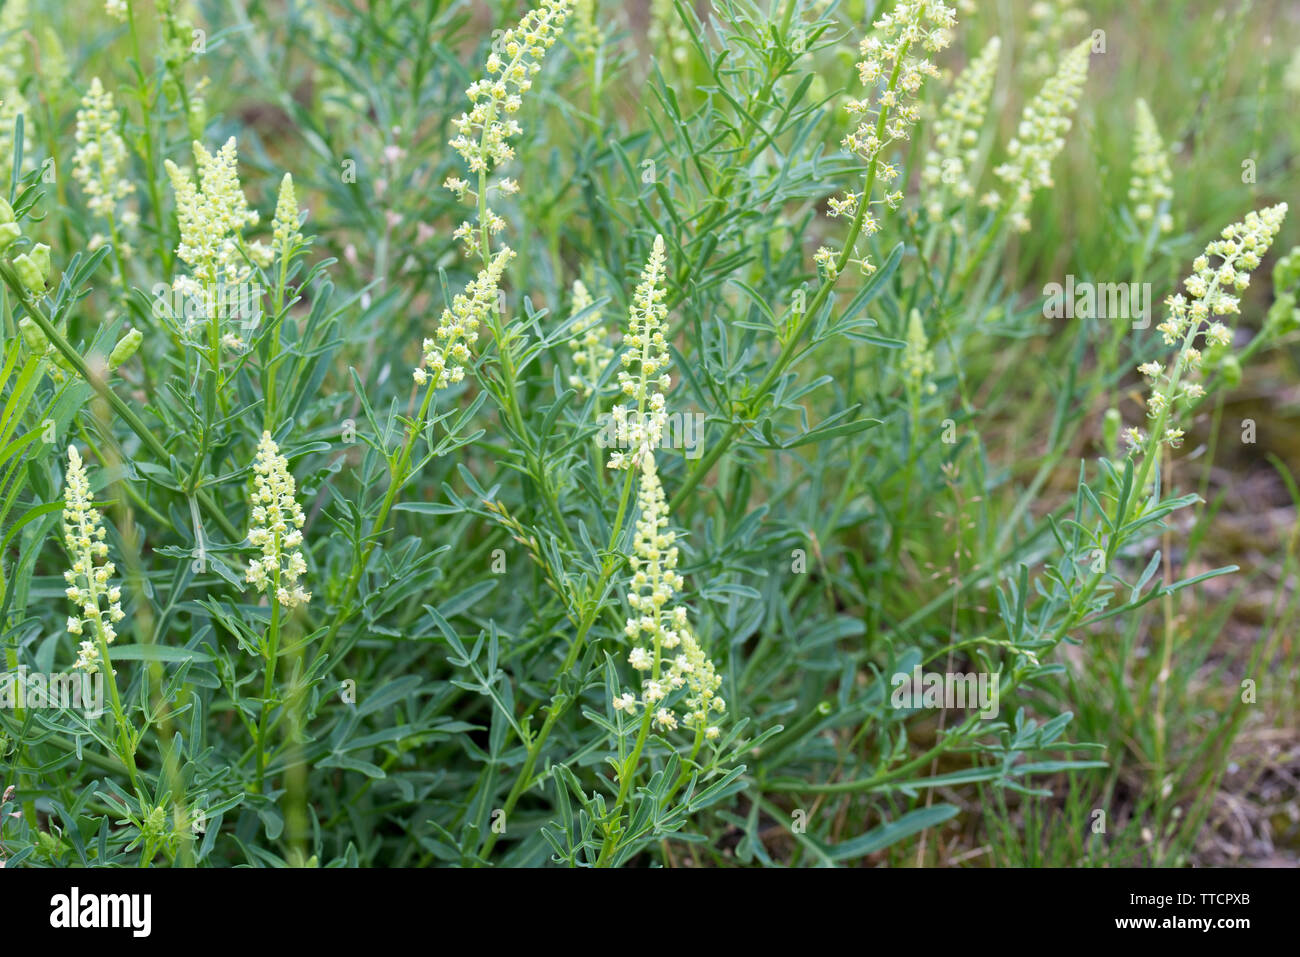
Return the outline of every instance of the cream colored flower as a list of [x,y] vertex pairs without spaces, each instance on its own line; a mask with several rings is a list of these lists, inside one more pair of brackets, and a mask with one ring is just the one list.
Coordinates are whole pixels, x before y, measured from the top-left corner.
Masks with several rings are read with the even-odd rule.
[[[487,203],[488,173],[515,156],[509,141],[522,132],[515,118],[547,51],[557,40],[570,10],[571,0],[544,0],[541,6],[526,13],[517,26],[505,31],[485,63],[486,76],[472,83],[466,92],[472,108],[454,121],[456,134],[450,142],[477,180],[476,190],[462,177],[449,176],[443,184],[463,201],[468,199],[479,207],[478,222],[463,221],[452,235],[462,242],[467,256],[481,260],[479,273],[445,311],[435,337],[423,340],[424,366],[412,370],[415,383],[440,388],[462,381],[470,355],[468,346],[476,340],[480,325],[498,305],[503,270],[514,254],[506,245],[494,251],[492,239],[504,229],[505,222]],[[509,196],[519,190],[516,181],[504,177],[495,187],[499,194]]]
[[616,448],[626,451],[611,453],[608,467],[616,469],[632,468],[659,446],[666,421],[666,392],[671,388],[671,378],[667,370],[671,362],[665,337],[667,310],[665,303],[665,246],[661,236],[657,236],[633,297],[627,333],[624,337],[618,381],[622,395],[629,401],[612,409]]
[[979,153],[979,141],[997,72],[1002,41],[994,36],[959,76],[951,94],[946,98],[934,127],[922,174],[922,183],[926,186],[925,207],[931,221],[940,221],[946,212],[949,198],[964,200],[973,195],[975,184],[970,178]]
[[[560,35],[571,6],[570,0],[544,0],[541,6],[526,13],[517,26],[507,30],[488,57],[485,67],[487,76],[472,83],[466,91],[472,108],[453,122],[457,134],[449,143],[460,155],[472,173],[482,178],[494,168],[512,159],[515,153],[509,141],[523,132],[515,118],[546,53]],[[455,234],[464,242],[468,256],[488,257],[488,251],[482,247],[482,231],[497,232],[499,219],[489,208],[483,220],[476,225],[466,222]],[[454,176],[447,185],[461,197],[471,194],[477,203],[478,196]],[[508,184],[503,192],[510,192]]]
[[134,185],[124,174],[127,158],[126,146],[117,130],[119,118],[111,93],[104,89],[98,77],[93,77],[77,111],[75,137],[78,147],[73,156],[73,177],[80,185],[87,198],[87,205],[92,213],[107,219],[115,216],[118,203],[134,191]]
[[450,308],[444,309],[435,338],[424,339],[423,347],[426,368],[417,368],[414,373],[415,381],[421,385],[432,379],[436,389],[460,382],[464,378],[466,364],[470,359],[469,345],[478,339],[481,325],[492,311],[498,309],[498,292],[504,269],[515,253],[508,247],[502,247],[462,293],[455,296]]
[[1172,232],[1173,221],[1166,208],[1173,198],[1172,177],[1168,153],[1161,138],[1154,117],[1144,99],[1137,99],[1135,106],[1135,149],[1129,195],[1136,220],[1144,225],[1156,220],[1160,233]]
[[[1169,417],[1206,395],[1202,383],[1183,378],[1196,372],[1202,363],[1202,353],[1193,343],[1199,334],[1212,346],[1224,348],[1230,345],[1232,336],[1227,326],[1211,318],[1239,312],[1239,299],[1227,292],[1244,290],[1281,227],[1288,206],[1284,203],[1248,213],[1243,221],[1227,226],[1193,263],[1193,273],[1183,281],[1188,295],[1174,294],[1165,300],[1170,315],[1157,327],[1166,345],[1178,347],[1166,366],[1153,361],[1138,367],[1152,382],[1152,391],[1146,401],[1147,415],[1157,422],[1156,433],[1162,442],[1176,447],[1183,439],[1183,431],[1173,425],[1159,431]],[[1142,443],[1130,440],[1130,447],[1137,450]]]
[[919,310],[913,309],[910,314],[906,342],[902,358],[902,365],[908,389],[917,393],[933,394],[936,390],[934,383],[930,381],[935,369],[935,362],[924,328]]
[[269,431],[264,431],[260,441],[254,465],[254,487],[251,499],[251,524],[248,536],[249,544],[259,552],[259,557],[250,560],[245,578],[257,591],[268,593],[286,609],[307,603],[311,596],[299,583],[307,569],[301,549],[304,517],[295,497],[295,482],[285,457],[281,454]]
[[272,248],[278,256],[284,257],[303,241],[300,229],[300,214],[291,173],[286,172],[282,179],[278,194],[276,208],[273,220],[273,237]]
[[[641,702],[648,708],[666,700],[676,689],[687,688],[685,724],[704,733],[711,712],[721,713],[726,706],[716,693],[722,680],[690,629],[687,609],[674,601],[685,583],[677,568],[679,557],[675,533],[669,527],[668,504],[657,471],[655,452],[662,438],[667,392],[671,383],[666,371],[669,359],[664,333],[667,310],[662,301],[665,254],[662,238],[657,236],[633,299],[620,379],[624,394],[637,404],[615,407],[616,428],[630,454],[616,453],[611,456],[610,467],[639,468],[636,525],[629,565],[632,572],[626,599],[633,612],[625,622],[624,633],[634,644],[628,660],[634,670],[645,674],[641,684]],[[678,721],[666,704],[655,709],[654,724],[663,731],[676,729]]]
[[1023,232],[1029,229],[1028,213],[1035,191],[1055,185],[1050,171],[1052,162],[1063,148],[1087,75],[1092,40],[1087,40],[1075,46],[1062,58],[1059,69],[1044,85],[1041,91],[1025,108],[1014,138],[1008,143],[1006,160],[994,172],[1003,181],[1006,193],[998,197],[997,204],[1005,207],[1012,229]]
[[1027,75],[1037,82],[1051,74],[1060,57],[1067,38],[1078,34],[1087,24],[1087,15],[1076,7],[1075,0],[1035,0],[1028,8],[1028,22],[1025,32],[1025,50],[1023,56]]
[[68,467],[65,474],[63,521],[63,537],[66,550],[72,561],[71,566],[64,574],[67,598],[77,606],[79,614],[67,618],[67,632],[79,637],[88,632],[92,638],[81,643],[76,668],[89,671],[97,667],[101,656],[95,638],[101,639],[105,645],[112,644],[116,637],[115,625],[125,617],[120,605],[121,591],[111,580],[116,568],[107,558],[108,549],[102,515],[94,506],[94,499],[83,460],[74,445],[68,448]]
[[[198,179],[169,160],[164,163],[175,194],[180,237],[176,252],[179,259],[189,267],[189,276],[176,276],[172,286],[196,306],[184,325],[188,328],[207,324],[213,316],[227,318],[233,300],[247,289],[252,270],[241,253],[242,230],[257,224],[259,216],[249,206],[238,179],[236,141],[232,136],[216,153],[209,153],[198,141],[193,144]],[[270,250],[258,242],[244,247],[251,258],[262,264],[269,262]]]
[[[580,391],[584,397],[590,395],[604,370],[614,356],[614,349],[609,343],[603,327],[599,310],[593,310],[573,325],[574,338],[569,341],[576,370],[575,374],[569,377],[569,384]],[[571,314],[578,315],[593,305],[593,300],[582,280],[575,280],[572,290]]]
[[[939,0],[904,0],[875,20],[873,33],[862,40],[859,47],[862,60],[857,64],[859,79],[869,89],[867,98],[847,102],[846,109],[858,122],[856,128],[844,138],[843,145],[868,163],[894,142],[908,138],[909,127],[916,123],[920,114],[916,99],[925,77],[939,77],[939,71],[926,55],[939,52],[950,43],[950,29],[956,22],[955,11]],[[882,136],[877,134],[878,120],[884,113],[886,118]],[[870,93],[883,81],[887,86],[872,99]],[[887,83],[896,71],[897,83],[891,87]]]

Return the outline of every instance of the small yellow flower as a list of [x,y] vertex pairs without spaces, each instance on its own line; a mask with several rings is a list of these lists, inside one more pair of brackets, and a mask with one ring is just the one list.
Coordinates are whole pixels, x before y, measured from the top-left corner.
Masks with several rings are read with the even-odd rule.
[[667,371],[670,361],[665,331],[666,327],[665,248],[661,235],[656,237],[633,298],[618,378],[621,391],[630,401],[613,409],[616,448],[628,451],[612,453],[609,468],[630,468],[660,445],[666,418],[666,393],[672,383]]
[[[710,712],[721,713],[726,705],[716,694],[722,679],[692,633],[686,608],[673,602],[685,583],[677,569],[679,557],[675,533],[669,527],[667,502],[657,471],[655,449],[659,446],[666,417],[666,395],[671,381],[665,370],[670,360],[664,335],[667,313],[663,283],[667,268],[663,237],[656,238],[633,299],[619,377],[623,392],[637,403],[617,406],[612,410],[621,446],[632,453],[616,452],[610,458],[611,468],[639,468],[636,527],[629,564],[632,574],[626,599],[633,613],[626,620],[624,633],[634,644],[627,660],[635,671],[642,673],[641,703],[649,709],[682,687],[688,689],[686,724],[704,734]],[[664,704],[655,710],[653,720],[659,730],[674,730],[679,723],[671,708]],[[620,698],[631,711],[631,694]]]
[[913,309],[910,314],[905,348],[902,357],[902,365],[907,388],[918,393],[934,394],[936,387],[930,379],[935,369],[935,362],[933,353],[930,349],[919,310]]
[[[1139,371],[1152,380],[1153,390],[1146,402],[1148,416],[1161,423],[1205,396],[1205,387],[1198,381],[1183,381],[1183,376],[1195,373],[1203,363],[1202,351],[1192,343],[1201,334],[1210,346],[1222,349],[1230,346],[1233,336],[1227,326],[1211,317],[1238,313],[1239,301],[1224,288],[1243,289],[1279,231],[1288,208],[1284,203],[1248,213],[1243,221],[1226,226],[1193,262],[1193,273],[1183,281],[1188,295],[1174,294],[1164,301],[1170,315],[1157,327],[1166,345],[1178,347],[1166,376],[1164,367],[1155,361],[1139,365]],[[1177,448],[1184,436],[1183,430],[1171,424],[1158,436],[1160,442]],[[1131,448],[1137,449],[1147,440],[1131,428],[1126,434]]]
[[462,381],[470,354],[467,344],[477,340],[481,325],[492,311],[498,309],[498,291],[505,267],[515,254],[509,247],[502,247],[461,293],[454,297],[450,308],[444,309],[435,338],[426,338],[422,346],[427,370],[416,368],[412,376],[419,385],[432,380],[435,388],[442,388]]
[[[874,110],[869,100],[851,100],[846,109],[859,123],[844,139],[843,146],[869,163],[893,142],[908,138],[910,128],[919,118],[920,112],[915,100],[925,77],[939,77],[938,69],[925,54],[938,53],[950,43],[950,27],[956,24],[955,10],[939,0],[902,0],[873,23],[876,32],[862,40],[859,48],[863,59],[857,64],[860,81],[870,89],[897,69],[898,82],[895,88],[883,90],[877,95]],[[884,140],[875,133],[881,111],[888,111]]]
[[1059,60],[1060,53],[1068,38],[1087,26],[1088,16],[1076,6],[1075,0],[1035,0],[1028,8],[1028,23],[1025,30],[1025,49],[1023,55],[1027,75],[1038,81],[1050,74]]
[[[197,307],[186,321],[187,328],[206,323],[211,316],[224,317],[231,311],[231,302],[248,284],[252,271],[241,252],[243,230],[258,223],[258,214],[250,208],[238,179],[236,141],[232,136],[216,153],[209,153],[200,142],[192,143],[198,178],[167,159],[164,164],[175,194],[180,237],[176,252],[179,259],[189,267],[189,275],[176,276],[172,286]],[[245,247],[253,261],[263,264],[269,262],[270,251],[259,242]]]

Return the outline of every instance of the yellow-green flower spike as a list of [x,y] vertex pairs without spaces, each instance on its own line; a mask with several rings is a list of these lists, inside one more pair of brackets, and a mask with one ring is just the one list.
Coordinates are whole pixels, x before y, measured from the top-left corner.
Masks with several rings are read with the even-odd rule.
[[612,469],[631,468],[642,456],[651,455],[660,443],[666,418],[666,393],[671,388],[670,360],[665,333],[666,327],[665,248],[662,236],[657,236],[633,297],[618,377],[621,392],[630,402],[616,406],[612,409],[618,450],[611,454],[608,465]]
[[245,577],[258,591],[267,593],[283,607],[290,608],[307,603],[311,596],[299,582],[307,570],[302,550],[304,516],[295,498],[296,486],[287,462],[268,431],[262,434],[254,464],[254,487],[251,500],[251,525],[248,535],[249,542],[260,554],[250,561]]
[[293,249],[301,243],[302,237],[300,230],[300,214],[291,173],[285,172],[280,185],[273,222],[273,240],[272,247],[276,254],[283,257],[292,253]]
[[464,376],[466,363],[470,360],[469,346],[478,338],[480,327],[491,311],[498,308],[498,290],[505,267],[514,254],[510,247],[502,247],[483,270],[469,283],[464,292],[455,296],[451,307],[444,310],[435,338],[426,338],[423,343],[425,367],[417,367],[413,373],[415,381],[422,385],[432,380],[435,387],[440,389],[460,382]]
[[1134,155],[1129,193],[1135,219],[1144,227],[1156,220],[1160,233],[1167,233],[1173,230],[1173,220],[1166,207],[1173,198],[1172,177],[1168,152],[1161,137],[1154,118],[1145,100],[1137,99],[1135,106],[1135,126]]
[[104,89],[99,78],[94,76],[76,114],[76,140],[78,147],[73,157],[73,178],[78,182],[87,198],[87,206],[93,214],[106,219],[114,217],[119,203],[134,191],[134,184],[126,177],[127,153],[125,144],[117,129],[120,118],[111,93]]
[[[1225,350],[1232,342],[1231,330],[1216,318],[1239,313],[1239,298],[1231,293],[1243,291],[1279,231],[1289,207],[1284,203],[1249,213],[1242,222],[1231,224],[1193,262],[1193,273],[1183,281],[1187,294],[1179,293],[1167,297],[1168,318],[1157,327],[1166,345],[1177,347],[1167,364],[1152,361],[1137,368],[1149,381],[1152,389],[1145,402],[1149,418],[1164,423],[1176,412],[1206,395],[1204,386],[1195,379],[1202,362],[1202,351],[1193,344],[1200,335],[1208,347]],[[1176,447],[1184,436],[1182,430],[1171,425],[1161,433],[1159,441]],[[1139,430],[1131,428],[1124,434],[1131,451],[1139,450],[1148,439]]]
[[[585,398],[591,394],[603,371],[613,357],[614,351],[605,334],[599,310],[593,310],[573,326],[574,337],[570,342],[576,373],[569,378],[569,385],[580,391]],[[576,316],[592,306],[594,300],[581,280],[575,280],[572,288],[571,313]]]
[[1038,190],[1053,187],[1051,165],[1064,146],[1087,75],[1092,40],[1086,40],[1072,48],[1061,61],[1059,69],[1044,85],[1041,91],[1025,108],[1014,138],[1008,143],[1006,160],[994,172],[1005,184],[1005,196],[991,195],[987,200],[987,205],[999,207],[1004,204],[1011,227],[1018,232],[1028,231],[1030,224],[1028,214],[1033,197]]
[[[180,240],[176,249],[177,257],[189,267],[189,276],[177,276],[172,285],[178,292],[200,304],[199,315],[205,317],[220,313],[222,289],[229,291],[248,282],[251,270],[238,249],[243,230],[258,223],[258,213],[249,207],[238,178],[236,140],[231,136],[216,153],[209,153],[201,143],[192,144],[198,178],[168,160],[164,164],[175,194]],[[251,254],[260,256],[258,245],[249,248]],[[228,338],[228,345],[239,345],[235,339]]]
[[996,77],[1001,47],[1001,40],[994,36],[957,79],[951,95],[945,100],[934,126],[931,147],[926,155],[921,181],[927,188],[925,203],[927,215],[933,221],[939,221],[944,215],[949,197],[963,201],[973,194],[975,186],[971,179],[972,170],[979,153],[979,139]]
[[115,625],[125,617],[120,605],[121,591],[111,580],[115,570],[113,563],[107,560],[108,548],[101,513],[96,509],[84,463],[75,445],[68,448],[68,465],[65,475],[63,522],[63,540],[72,565],[64,574],[67,598],[77,606],[77,614],[67,618],[67,631],[81,640],[76,668],[91,671],[98,667],[100,656],[97,640],[102,639],[105,645],[112,644],[116,637]]

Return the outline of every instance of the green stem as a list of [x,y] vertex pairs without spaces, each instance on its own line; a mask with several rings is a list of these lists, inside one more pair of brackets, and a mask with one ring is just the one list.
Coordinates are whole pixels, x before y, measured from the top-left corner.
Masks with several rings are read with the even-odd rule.
[[[271,603],[272,607],[263,686],[262,703],[257,732],[256,778],[255,789],[257,793],[264,793],[264,779],[266,764],[266,750],[265,743],[279,649],[281,606],[278,596],[280,585],[280,572],[277,568],[271,593]],[[276,540],[278,552],[279,536],[277,532]]]
[[[138,770],[135,759],[136,744],[133,733],[128,725],[117,688],[114,671],[112,667],[108,644],[104,638],[101,614],[96,607],[90,615],[95,632],[96,643],[100,658],[100,667],[110,693],[110,701],[117,728],[121,757],[126,766],[131,784],[138,797],[143,800],[143,791],[140,786]],[[90,577],[92,592],[94,592],[93,573]]]
[[[730,446],[742,428],[744,422],[753,420],[769,397],[773,387],[796,356],[802,339],[829,296],[838,279],[853,257],[855,245],[862,231],[876,180],[879,157],[878,151],[868,163],[864,188],[842,250],[834,264],[834,275],[822,283],[813,299],[798,317],[776,360],[739,416],[740,421],[734,421],[688,474],[668,506],[670,512],[679,508]],[[888,85],[889,92],[896,89],[902,63],[909,45],[904,45],[895,62]],[[888,107],[882,107],[877,118],[875,135],[882,138],[890,111]]]
[[[110,406],[115,414],[134,432],[159,462],[167,462],[172,457],[162,443],[125,402],[108,388],[103,378],[92,373],[82,357],[45,315],[34,305],[8,263],[0,262],[0,276],[19,299],[25,311],[35,321],[51,344],[55,346],[83,380],[98,392]],[[236,531],[229,519],[205,490],[197,489],[194,494],[207,513],[231,541],[239,541],[243,536]]]
[[410,423],[403,447],[396,461],[390,463],[390,482],[372,526],[371,534],[363,545],[349,575],[336,613],[327,632],[318,649],[315,660],[319,661],[332,647],[340,628],[351,616],[351,605],[371,555],[378,542],[377,535],[383,531],[386,521],[399,493],[409,477],[408,473],[415,443],[424,426],[437,384],[430,380],[417,419]]

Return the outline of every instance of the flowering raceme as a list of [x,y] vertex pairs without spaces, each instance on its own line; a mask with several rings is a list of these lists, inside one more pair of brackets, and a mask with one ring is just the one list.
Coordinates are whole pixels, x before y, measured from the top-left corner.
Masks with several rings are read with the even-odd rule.
[[903,351],[902,364],[906,385],[909,390],[916,393],[934,394],[938,389],[931,379],[935,369],[935,359],[925,332],[920,310],[913,309],[910,313],[905,347]]
[[545,0],[542,6],[526,13],[517,26],[506,31],[485,63],[487,77],[474,81],[466,91],[472,108],[454,121],[457,134],[450,142],[477,179],[476,186],[459,177],[449,177],[443,184],[463,201],[469,199],[478,206],[477,222],[463,221],[455,232],[469,258],[479,258],[482,267],[474,280],[444,313],[435,338],[425,338],[422,351],[428,370],[418,367],[412,371],[415,382],[441,388],[461,381],[469,354],[467,344],[476,340],[480,324],[497,305],[499,284],[506,265],[515,254],[508,246],[492,250],[492,238],[504,229],[504,220],[488,206],[488,192],[493,189],[505,197],[518,191],[517,182],[506,177],[489,186],[488,175],[497,166],[513,158],[514,152],[508,141],[522,131],[515,118],[547,51],[560,35],[571,6],[570,0]]
[[584,60],[589,61],[594,60],[600,49],[606,43],[606,37],[599,24],[597,16],[597,0],[574,0],[573,9],[574,26],[573,31],[573,40],[574,46]]
[[[134,184],[123,176],[127,154],[125,145],[117,129],[119,118],[111,93],[104,89],[99,78],[95,76],[91,82],[76,114],[76,140],[78,146],[73,158],[73,176],[83,188],[90,211],[112,223],[119,203],[134,191]],[[127,226],[134,223],[135,215],[128,213],[120,217]],[[123,247],[123,255],[129,255],[129,249]]]
[[685,700],[685,724],[711,740],[719,734],[719,728],[709,724],[710,715],[725,712],[725,701],[716,694],[722,680],[690,629],[686,606],[671,604],[685,582],[676,570],[678,555],[674,532],[668,529],[667,505],[652,451],[641,457],[638,502],[639,513],[630,564],[633,571],[627,600],[632,610],[625,627],[625,633],[635,644],[627,660],[642,676],[640,701],[626,692],[613,700],[613,707],[633,715],[638,705],[653,711],[652,720],[661,731],[677,728],[679,719],[666,701],[673,691],[685,686],[689,693]]
[[620,450],[611,454],[608,466],[613,469],[630,469],[645,455],[651,456],[660,443],[666,419],[666,392],[671,388],[671,377],[667,371],[670,360],[664,332],[667,309],[664,303],[665,251],[662,236],[656,236],[651,253],[634,294],[618,379],[622,395],[636,402],[617,405],[613,410],[616,445]]
[[1167,211],[1167,204],[1173,199],[1172,178],[1168,152],[1165,147],[1153,116],[1145,100],[1140,98],[1135,103],[1135,152],[1128,200],[1133,204],[1134,216],[1139,223],[1145,225],[1155,220],[1161,233],[1169,233],[1173,227],[1172,217]]
[[75,667],[86,671],[96,670],[101,659],[100,640],[105,646],[114,643],[116,635],[115,624],[125,616],[120,607],[121,591],[110,581],[116,569],[112,562],[104,561],[109,553],[101,513],[96,508],[83,461],[75,445],[68,448],[68,466],[65,477],[63,521],[63,539],[73,565],[64,574],[67,598],[78,606],[78,614],[67,619],[67,631],[82,639]]
[[1007,145],[1007,160],[994,171],[1004,183],[1007,197],[991,194],[985,198],[986,205],[1005,210],[1013,229],[1021,233],[1029,229],[1028,211],[1034,195],[1039,189],[1052,187],[1051,163],[1063,148],[1087,75],[1092,40],[1085,40],[1070,50],[1064,57],[1057,72],[1047,80],[1039,94],[1027,105],[1017,128],[1017,135]]
[[[248,282],[251,271],[240,252],[242,230],[258,223],[258,213],[249,207],[237,175],[236,140],[232,137],[215,153],[209,153],[198,141],[193,144],[198,180],[169,160],[164,163],[175,193],[180,236],[176,254],[190,268],[190,276],[178,276],[172,284],[176,290],[200,303],[199,313],[205,319],[220,314],[222,287],[228,290]],[[247,247],[250,257],[264,265],[269,260],[269,250],[258,242]],[[244,346],[237,335],[227,332],[220,343],[230,349]]]
[[[943,50],[950,41],[950,28],[956,23],[955,10],[939,0],[918,0],[900,3],[873,23],[876,32],[860,41],[860,52],[864,59],[857,64],[859,79],[871,91],[884,82],[885,88],[876,95],[847,101],[845,109],[858,124],[844,139],[841,145],[861,158],[869,168],[868,187],[860,192],[850,191],[828,202],[829,216],[858,217],[861,205],[871,206],[882,202],[895,209],[903,198],[901,190],[887,192],[882,200],[872,200],[869,192],[876,179],[888,185],[898,177],[899,170],[894,164],[879,162],[882,152],[895,142],[908,139],[910,127],[916,123],[921,112],[915,100],[926,76],[939,77],[939,70],[929,59],[917,56],[918,49],[930,54]],[[835,251],[822,246],[814,259],[831,280],[835,279]],[[869,237],[878,231],[879,223],[867,208],[862,210],[861,233]],[[875,268],[866,257],[852,260],[868,275]]]
[[1058,61],[1066,38],[1077,33],[1087,22],[1087,15],[1076,7],[1074,0],[1037,0],[1029,6],[1028,15],[1029,22],[1024,32],[1025,46],[1023,58],[1028,76],[1037,81],[1049,75]]
[[273,234],[272,251],[281,258],[287,258],[302,241],[302,235],[300,231],[300,215],[292,175],[287,172],[283,176],[279,190],[273,222]]
[[725,711],[725,702],[716,693],[722,681],[689,627],[687,608],[671,602],[685,582],[677,571],[678,555],[674,532],[670,530],[667,503],[657,472],[655,450],[660,444],[665,417],[665,392],[670,388],[669,357],[663,333],[667,310],[664,300],[665,251],[662,237],[657,236],[634,297],[619,377],[624,394],[637,400],[635,424],[628,421],[630,406],[615,408],[621,444],[633,452],[612,452],[608,466],[615,469],[639,468],[638,513],[630,565],[633,572],[627,600],[632,612],[625,625],[625,634],[635,644],[627,660],[642,676],[640,698],[627,692],[613,698],[613,709],[634,715],[638,706],[646,708],[645,717],[663,732],[677,728],[679,721],[667,700],[674,691],[687,687],[685,724],[707,739],[717,738],[720,729],[708,723],[711,714]]
[[517,26],[506,31],[498,43],[506,59],[495,51],[489,55],[485,66],[488,76],[473,83],[466,91],[473,107],[456,121],[457,135],[450,144],[462,156],[472,173],[483,173],[513,158],[514,153],[507,141],[522,131],[513,118],[522,105],[522,95],[531,88],[533,75],[540,71],[542,59],[560,34],[571,5],[567,0],[544,0],[543,6],[526,13]]
[[245,578],[260,592],[269,592],[281,606],[288,608],[307,603],[311,596],[298,582],[307,570],[301,549],[304,517],[295,497],[295,480],[269,431],[262,434],[254,465],[254,488],[251,499],[251,526],[248,536],[249,544],[260,550],[260,557],[250,561]]
[[973,194],[972,170],[979,153],[978,142],[996,77],[1001,45],[999,37],[992,37],[977,58],[959,75],[951,95],[945,100],[935,125],[930,149],[926,155],[921,182],[928,187],[926,198],[926,212],[931,221],[938,221],[944,216],[947,196],[962,200]]
[[478,338],[480,325],[492,310],[497,309],[498,289],[505,267],[514,254],[508,247],[503,247],[493,257],[485,269],[479,272],[462,293],[455,296],[451,307],[444,310],[435,338],[426,338],[423,342],[423,352],[427,370],[418,366],[414,371],[415,382],[422,385],[432,379],[436,389],[462,381],[470,355],[467,343],[472,343]]
[[[1205,389],[1198,381],[1187,381],[1201,367],[1202,352],[1192,344],[1199,334],[1209,346],[1223,348],[1232,342],[1231,330],[1215,318],[1239,313],[1239,299],[1227,290],[1238,292],[1248,287],[1251,272],[1256,269],[1279,231],[1288,207],[1283,203],[1247,214],[1243,222],[1228,225],[1193,263],[1193,273],[1183,282],[1188,295],[1176,294],[1166,299],[1170,316],[1157,327],[1166,345],[1179,347],[1167,366],[1155,361],[1139,365],[1139,371],[1150,381],[1152,390],[1146,402],[1148,415],[1154,422],[1153,434],[1157,442],[1178,446],[1184,434],[1182,429],[1165,424],[1180,409],[1204,397]],[[1140,449],[1150,440],[1139,430],[1131,427],[1124,434],[1131,451]]]
[[[576,373],[568,378],[570,386],[580,390],[585,398],[591,394],[601,374],[614,355],[614,349],[606,340],[599,310],[592,310],[588,315],[575,323],[573,330],[574,338],[570,341]],[[575,280],[572,288],[571,311],[576,316],[593,305],[593,300],[582,280]]]
[[[926,76],[939,77],[939,70],[929,59],[917,57],[915,52],[918,47],[929,53],[939,52],[950,43],[949,29],[955,24],[955,12],[939,0],[918,0],[900,3],[872,24],[880,35],[872,34],[862,40],[859,49],[864,59],[857,64],[860,81],[870,90],[883,80],[889,81],[887,87],[874,98],[848,101],[846,108],[850,115],[858,118],[858,127],[845,137],[843,145],[869,163],[894,141],[908,139],[908,128],[919,119],[919,108],[914,101]],[[883,119],[883,138],[876,130]]]

